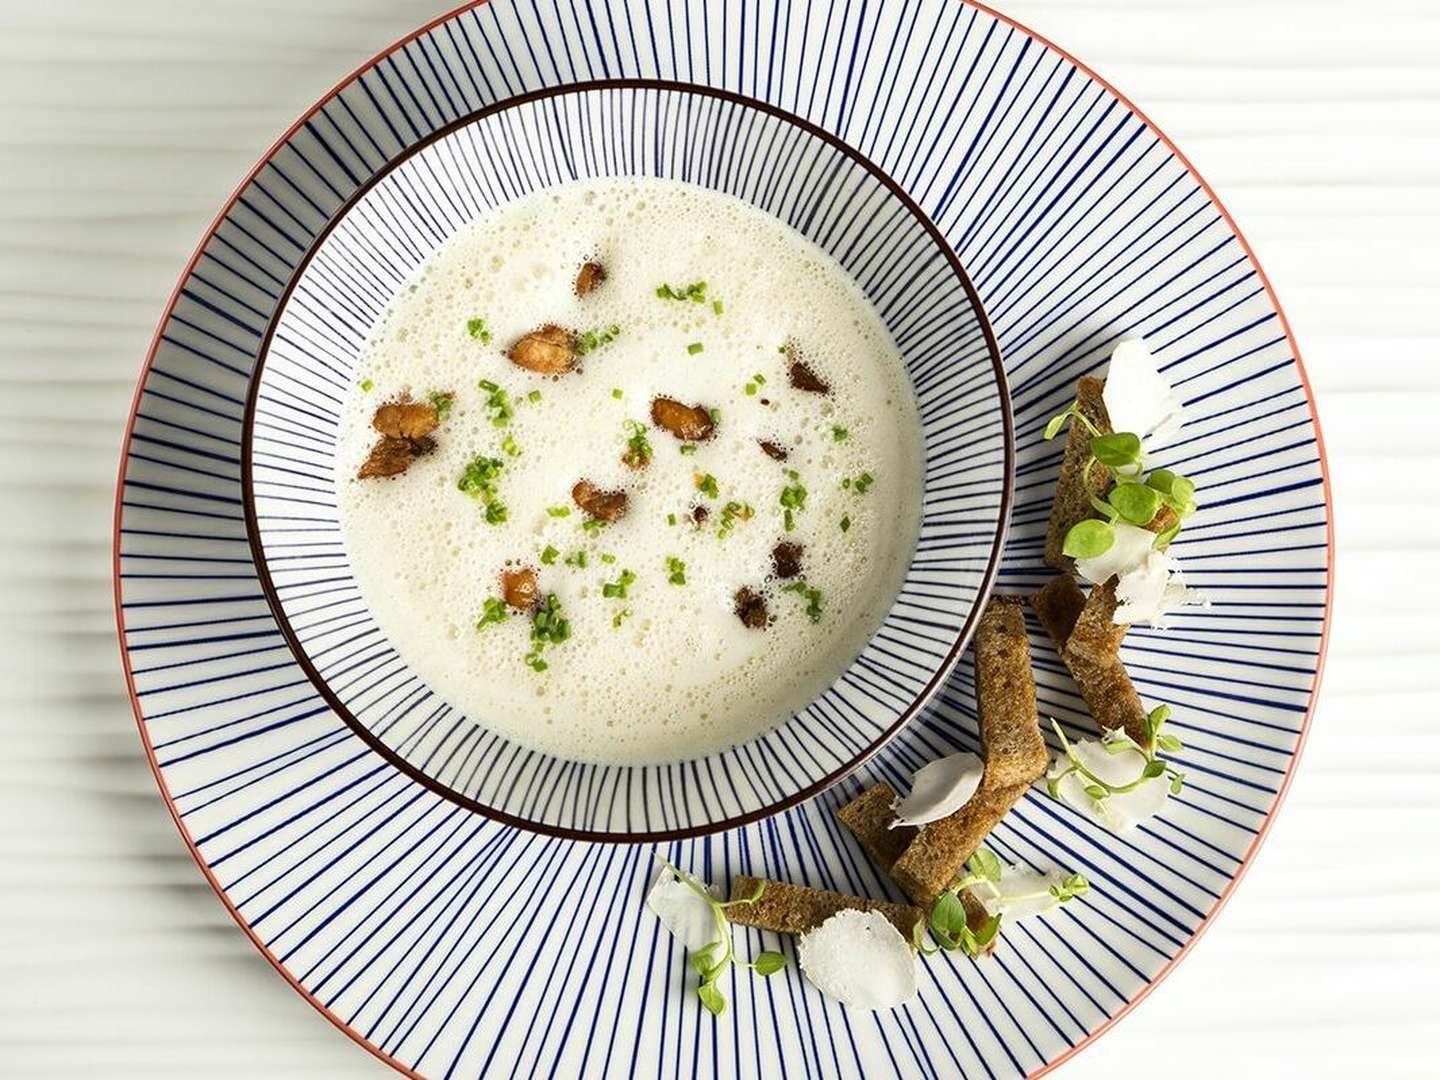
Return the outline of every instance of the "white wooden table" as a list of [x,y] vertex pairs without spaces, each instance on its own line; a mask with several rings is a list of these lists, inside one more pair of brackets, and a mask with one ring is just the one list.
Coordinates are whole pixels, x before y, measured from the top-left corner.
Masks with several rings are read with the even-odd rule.
[[[264,1076],[384,1077],[389,1071],[333,1029],[278,978],[225,914],[186,854],[145,767],[121,679],[111,611],[109,540],[114,474],[125,413],[151,329],[186,257],[232,186],[284,127],[359,61],[450,6],[442,0],[0,0],[0,487],[0,1075],[57,1077]],[[1440,993],[1440,576],[1431,569],[1440,540],[1440,11],[1434,0],[1049,0],[1013,0],[1003,8],[1098,68],[1172,136],[1226,201],[1276,283],[1309,364],[1329,445],[1339,543],[1337,610],[1325,687],[1305,762],[1255,868],[1203,943],[1135,1014],[1061,1070],[1065,1077],[1435,1075]]]

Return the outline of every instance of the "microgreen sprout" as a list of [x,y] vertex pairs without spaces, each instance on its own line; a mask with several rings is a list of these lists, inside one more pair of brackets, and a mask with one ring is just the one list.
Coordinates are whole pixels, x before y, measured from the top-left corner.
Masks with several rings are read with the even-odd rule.
[[1081,473],[1087,486],[1091,485],[1096,463],[1106,467],[1116,478],[1109,490],[1087,491],[1091,505],[1101,517],[1079,522],[1066,533],[1063,553],[1074,558],[1092,558],[1107,552],[1115,542],[1114,524],[1119,521],[1142,527],[1149,526],[1164,507],[1173,512],[1176,521],[1158,532],[1152,546],[1163,550],[1179,533],[1183,520],[1197,511],[1194,482],[1168,469],[1156,469],[1146,474],[1141,437],[1132,432],[1101,433],[1093,422],[1080,410],[1078,398],[1048,422],[1044,432],[1045,439],[1053,439],[1072,417],[1079,419],[1091,434],[1090,455]]
[[583,356],[613,342],[621,334],[621,328],[617,325],[613,324],[605,328],[596,330],[587,330],[577,336],[575,347],[575,352],[579,355]]
[[1180,739],[1161,730],[1171,714],[1169,705],[1161,705],[1147,714],[1145,724],[1148,745],[1142,746],[1120,731],[1105,732],[1102,737],[1105,749],[1113,755],[1132,749],[1146,759],[1140,775],[1128,783],[1117,785],[1106,782],[1083,764],[1056,721],[1051,721],[1070,766],[1064,771],[1047,778],[1047,789],[1053,798],[1061,799],[1059,783],[1074,772],[1084,781],[1084,791],[1099,809],[1103,809],[1105,800],[1112,795],[1130,792],[1153,779],[1170,776],[1170,793],[1179,794],[1183,787],[1184,775],[1155,753],[1157,747],[1171,754],[1184,749]]
[[[926,955],[933,955],[940,951],[961,951],[972,957],[978,956],[995,938],[1006,908],[1021,903],[1045,899],[1053,902],[1050,907],[1065,903],[1088,892],[1090,887],[1083,875],[1076,873],[1069,874],[1060,881],[1033,892],[1004,894],[999,890],[1004,871],[1000,859],[986,847],[980,847],[966,863],[965,871],[932,905],[929,930],[941,949],[930,949],[923,944],[923,926],[917,925],[914,942],[918,951]],[[972,928],[960,893],[968,889],[985,890],[995,898],[991,903],[1000,909],[990,916],[977,928]]]
[[733,932],[726,913],[730,908],[757,903],[764,894],[766,883],[761,881],[751,896],[726,902],[717,900],[702,882],[663,859],[666,869],[709,905],[715,928],[715,940],[692,953],[689,958],[690,964],[700,977],[698,996],[703,1006],[714,1015],[720,1016],[726,1008],[726,999],[718,984],[732,965],[749,969],[763,977],[768,977],[785,968],[787,962],[784,954],[763,950],[750,962],[738,961],[734,955]]
[[479,341],[483,344],[489,344],[492,339],[492,334],[488,328],[484,318],[470,318],[466,325],[468,334],[471,338]]

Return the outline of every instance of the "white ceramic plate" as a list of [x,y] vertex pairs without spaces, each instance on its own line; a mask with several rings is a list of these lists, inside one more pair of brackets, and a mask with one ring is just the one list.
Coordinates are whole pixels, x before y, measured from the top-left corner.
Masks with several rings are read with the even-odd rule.
[[[1140,999],[1194,940],[1243,872],[1291,775],[1317,687],[1330,601],[1330,523],[1322,447],[1299,357],[1265,279],[1215,198],[1168,142],[1113,90],[1070,57],[992,12],[951,0],[900,5],[559,3],[493,3],[447,16],[368,63],[286,133],[227,204],[188,268],[164,317],[140,385],[116,503],[116,589],[126,661],[144,744],[187,844],[236,919],[288,979],[342,1029],[399,1068],[428,1076],[1024,1075],[1061,1061]],[[395,769],[332,711],[291,655],[259,587],[242,514],[239,453],[245,403],[266,327],[306,251],[347,197],[407,147],[443,126],[508,96],[576,81],[653,77],[716,86],[773,104],[839,136],[894,177],[944,233],[971,276],[994,326],[1011,382],[1018,453],[1015,508],[998,587],[1021,592],[1045,581],[1039,555],[1058,453],[1039,430],[1122,334],[1144,334],[1187,405],[1188,424],[1163,461],[1197,479],[1202,510],[1176,546],[1189,576],[1215,599],[1212,610],[1186,612],[1167,633],[1131,632],[1124,656],[1146,701],[1172,703],[1189,783],[1158,819],[1120,840],[1038,793],[1028,796],[991,839],[1005,858],[1082,870],[1096,889],[1047,920],[1013,925],[993,961],[938,958],[925,964],[918,1003],[883,1014],[851,1013],[813,992],[796,972],[727,986],[731,1008],[718,1022],[698,1007],[680,951],[640,903],[653,869],[647,848],[575,841],[518,830],[464,809]],[[663,845],[667,856],[718,883],[744,871],[882,896],[888,888],[835,822],[833,808],[873,778],[902,784],[920,763],[976,743],[970,666],[963,661],[926,711],[853,776],[814,800],[735,830]],[[1042,634],[1034,635],[1042,708],[1082,731],[1089,721]],[[794,943],[748,932],[743,947],[792,949]]]

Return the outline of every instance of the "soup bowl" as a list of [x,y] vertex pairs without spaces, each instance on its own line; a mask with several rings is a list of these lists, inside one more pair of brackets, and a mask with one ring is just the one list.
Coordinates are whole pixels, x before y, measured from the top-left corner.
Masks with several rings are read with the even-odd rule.
[[[763,817],[812,797],[857,767],[920,711],[950,671],[969,637],[996,572],[1010,510],[1014,443],[1006,384],[995,340],[970,280],[939,232],[895,182],[841,140],[780,109],[724,91],[676,83],[615,79],[528,94],[461,118],[408,147],[398,131],[395,147],[354,144],[338,129],[329,139],[367,180],[331,220],[291,279],[262,349],[247,404],[242,456],[245,511],[261,587],[299,664],[337,714],[396,768],[464,807],[517,826],[565,837],[611,841],[653,841],[714,832]],[[918,406],[923,446],[923,494],[918,539],[898,594],[867,644],[813,701],[757,737],[693,759],[657,765],[600,764],[543,753],[497,734],[482,715],[463,715],[420,678],[386,636],[351,573],[336,491],[336,442],[341,398],[356,381],[364,342],[396,295],[434,252],[458,231],[518,198],[562,183],[604,177],[648,177],[679,181],[739,198],[792,227],[832,256],[862,288],[897,345]]]

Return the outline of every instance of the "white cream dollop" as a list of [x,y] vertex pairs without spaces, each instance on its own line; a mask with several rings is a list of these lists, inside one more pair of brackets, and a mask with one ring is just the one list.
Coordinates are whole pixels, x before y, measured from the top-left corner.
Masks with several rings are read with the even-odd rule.
[[911,791],[905,798],[896,800],[892,806],[896,816],[890,825],[891,829],[903,825],[922,825],[950,815],[966,804],[980,786],[985,764],[974,753],[962,751],[931,762],[913,774]]
[[1114,432],[1133,432],[1142,440],[1147,451],[1156,448],[1171,437],[1182,425],[1182,405],[1169,384],[1159,372],[1152,355],[1142,339],[1131,338],[1120,341],[1112,351],[1102,397]]
[[919,993],[915,954],[911,945],[881,913],[847,909],[838,912],[798,939],[797,952],[802,973],[821,992],[850,1007],[871,1010],[899,1007],[912,999]]

